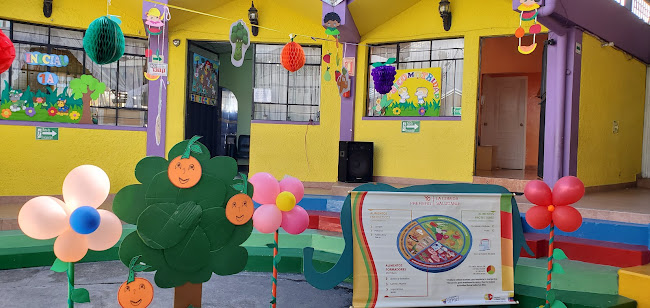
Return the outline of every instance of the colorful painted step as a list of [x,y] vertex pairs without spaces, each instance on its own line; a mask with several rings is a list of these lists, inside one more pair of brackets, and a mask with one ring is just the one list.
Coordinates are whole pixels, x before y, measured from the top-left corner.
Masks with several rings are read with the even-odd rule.
[[623,296],[631,298],[637,301],[639,308],[650,308],[650,264],[628,268],[623,268],[619,270],[619,293]]
[[[315,230],[307,230],[300,235],[291,235],[281,230],[279,238],[280,253],[288,257],[282,268],[295,273],[298,269],[302,270],[302,252],[304,247],[315,247],[315,259],[318,269],[326,270],[332,266],[338,259],[345,245],[340,233]],[[27,237],[20,231],[0,231],[0,270],[41,266],[48,266],[52,264],[55,258],[53,251],[54,239],[48,240],[37,240]],[[270,258],[272,251],[265,245],[273,242],[273,234],[263,234],[254,230],[248,240],[242,245],[248,249],[251,263],[249,270],[261,270],[255,262],[260,258],[265,259],[269,257],[268,265],[272,264]],[[88,262],[117,260],[120,242],[107,251],[90,251],[80,262]],[[123,225],[123,237],[136,230],[134,225]],[[259,266],[267,266],[262,261]],[[292,255],[296,258],[291,259]]]
[[[635,300],[625,297],[617,295],[599,294],[583,292],[556,290],[556,298],[564,303],[569,308],[632,308],[639,307]],[[515,284],[515,299],[520,303],[512,307],[529,308],[538,307],[545,304],[545,288]]]
[[[584,219],[580,228],[576,231],[571,233],[567,233],[556,229],[555,234],[561,236],[568,236],[578,238],[634,245],[641,245],[650,248],[650,225],[646,224],[638,224],[592,219]],[[522,221],[525,233],[536,233],[549,234],[549,228],[538,230],[531,227],[526,222],[522,213]]]
[[[564,236],[555,236],[555,247],[562,249],[571,260],[618,267],[630,267],[642,265],[650,263],[650,251],[646,246],[617,243]],[[522,250],[521,256],[525,257],[542,258],[548,256],[548,237],[546,234],[534,233],[525,233],[526,241],[534,254],[532,257]]]
[[308,228],[326,231],[338,232],[342,232],[340,221],[340,213],[335,212],[321,211],[316,211],[308,210],[310,221]]
[[[564,260],[557,262],[563,266],[565,274],[554,274],[552,283],[552,287],[557,290],[561,290],[614,295],[618,294],[618,273],[619,268],[609,266],[592,264],[570,260]],[[547,259],[520,258],[515,271],[515,283],[528,286],[546,288],[547,263]]]

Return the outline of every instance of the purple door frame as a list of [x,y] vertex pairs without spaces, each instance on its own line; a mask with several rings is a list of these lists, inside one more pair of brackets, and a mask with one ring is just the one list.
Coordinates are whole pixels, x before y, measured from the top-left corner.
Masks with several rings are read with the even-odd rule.
[[[147,148],[146,150],[147,156],[156,156],[165,157],[166,115],[167,89],[166,91],[167,77],[165,76],[153,81],[148,81],[148,112],[147,139]],[[166,23],[162,33],[157,36],[151,36],[148,49],[155,51],[160,50],[162,55],[168,56],[168,23]],[[145,1],[143,1],[142,17],[144,23],[147,19],[146,14],[151,8],[158,8],[162,13],[164,11],[162,6]],[[161,3],[167,4],[169,0],[157,0]],[[168,64],[167,59],[163,60]]]

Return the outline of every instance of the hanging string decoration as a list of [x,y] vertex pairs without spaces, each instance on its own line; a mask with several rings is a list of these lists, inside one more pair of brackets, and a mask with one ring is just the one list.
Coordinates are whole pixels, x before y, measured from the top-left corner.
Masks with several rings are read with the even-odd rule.
[[95,19],[89,26],[83,40],[83,46],[89,58],[94,62],[100,65],[112,63],[120,59],[124,53],[125,47],[125,39],[122,31],[119,25],[120,21],[117,17],[109,15]]
[[583,196],[585,191],[584,184],[577,177],[567,176],[558,180],[554,186],[552,191],[546,183],[538,180],[529,182],[525,187],[524,192],[526,198],[536,206],[528,210],[526,214],[526,220],[530,226],[536,229],[543,229],[550,226],[549,235],[548,265],[546,295],[546,302],[544,306],[539,306],[544,308],[559,307],[566,307],[561,301],[556,300],[554,291],[551,289],[552,283],[552,273],[560,274],[564,273],[562,266],[554,261],[567,259],[566,254],[560,249],[554,249],[554,233],[556,225],[561,230],[565,232],[574,232],[582,225],[582,216],[575,208],[569,205],[580,200]]
[[288,71],[293,72],[297,71],[305,65],[306,59],[304,51],[302,47],[297,43],[293,41],[293,35],[291,41],[283,47],[281,54],[281,60],[282,64]]
[[0,30],[0,74],[1,74],[8,70],[11,66],[15,58],[15,49],[14,45],[8,37]]
[[232,24],[230,27],[230,35],[229,40],[231,44],[232,48],[231,59],[233,66],[237,67],[241,67],[244,61],[245,55],[247,50],[250,45],[250,32],[247,25],[244,21],[240,19]]
[[[536,40],[536,34],[541,33],[541,25],[537,23],[538,9],[541,6],[534,0],[520,0],[521,5],[517,8],[520,12],[520,22],[519,26],[515,32],[515,35],[518,39],[518,51],[523,54],[529,54],[533,52],[537,47]],[[530,21],[532,20],[534,24],[529,27],[529,33],[533,34],[533,44],[526,46],[522,46],[522,38],[526,32],[522,26],[522,21]]]
[[391,66],[396,60],[395,58],[390,58],[385,62],[378,62],[372,64],[373,68],[371,72],[373,79],[375,90],[379,93],[383,95],[389,93],[391,89],[395,79],[396,71],[395,67]]

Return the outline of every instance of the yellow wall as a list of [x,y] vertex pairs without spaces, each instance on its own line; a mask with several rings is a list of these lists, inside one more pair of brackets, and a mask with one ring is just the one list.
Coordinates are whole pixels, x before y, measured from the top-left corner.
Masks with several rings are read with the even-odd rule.
[[[111,180],[111,192],[115,194],[121,187],[135,182],[134,169],[136,164],[146,153],[146,131],[129,131],[93,129],[59,128],[59,141],[35,141],[35,126],[26,126],[8,125],[0,123],[0,157],[3,163],[0,172],[0,196],[47,195],[61,194],[61,186],[66,174],[76,166],[84,164],[94,164],[105,170]],[[27,0],[17,1],[11,0],[0,3],[0,18],[42,24],[48,24],[70,28],[84,29],[96,18],[106,14],[106,1],[55,0],[52,18],[44,18],[42,12],[43,0]],[[121,26],[126,35],[137,36],[144,30],[141,18],[142,1],[113,0],[110,9],[111,14],[120,15],[123,22]],[[43,126],[52,126],[52,123],[43,123]]]
[[[19,21],[25,21],[40,24],[54,25],[63,27],[79,29],[86,29],[93,20],[106,14],[106,0],[56,0],[53,4],[53,12],[51,18],[45,18],[43,14],[43,0],[3,0],[0,5],[0,18],[4,18]],[[110,14],[119,16],[122,21],[121,28],[125,35],[132,36],[145,36],[142,20],[142,1],[138,0],[111,0]]]
[[[646,65],[611,47],[601,47],[600,41],[587,33],[583,37],[582,67],[580,94],[577,176],[588,186],[593,186],[632,182],[636,181],[636,175],[641,172],[643,120],[646,77]],[[613,133],[613,121],[619,121],[619,134]]]
[[[335,182],[337,176],[340,100],[335,83],[321,81],[321,118],[320,125],[297,125],[253,123],[251,127],[251,146],[250,173],[269,172],[278,177],[288,174],[295,176],[304,181],[327,182]],[[169,57],[170,69],[167,112],[167,149],[184,139],[185,90],[186,80],[187,40],[227,41],[229,28],[233,21],[196,15],[188,21],[180,24],[171,24],[170,39],[180,39],[183,43],[178,47],[170,46]],[[324,30],[319,19],[286,6],[274,0],[257,0],[254,5],[260,12],[260,23],[269,28],[280,30],[280,32],[263,29],[259,29],[259,35],[250,39],[254,43],[277,43],[286,44],[289,40],[289,33],[296,33],[324,37]],[[247,20],[247,12],[251,2],[241,1],[231,1],[209,12],[226,18]],[[308,38],[298,37],[296,41],[302,44],[321,44]],[[323,48],[323,53],[334,47],[327,44]],[[320,10],[321,4],[314,6]],[[327,69],[323,65],[322,74]]]
[[0,172],[0,196],[60,195],[62,182],[68,172],[79,165],[90,164],[100,167],[107,173],[111,182],[111,192],[115,193],[121,188],[129,184],[135,183],[134,168],[138,161],[146,155],[146,131],[122,131],[94,129],[59,128],[59,141],[35,141],[35,126],[25,126],[0,125],[0,136],[2,136],[2,146],[0,146],[0,157],[3,163]]
[[[368,48],[360,48],[358,59],[355,119],[355,141],[373,141],[375,145],[375,176],[410,178],[472,182],[475,149],[476,99],[477,95],[479,67],[479,42],[481,36],[512,35],[519,22],[519,15],[512,11],[511,1],[502,0],[494,1],[451,1],[453,20],[450,31],[444,31],[437,4],[426,0],[422,0],[416,4],[362,37],[362,43],[369,44],[388,42],[464,37],[464,62],[462,108],[462,121],[421,121],[421,133],[400,133],[401,121],[371,120],[364,120],[367,92]],[[356,22],[363,22],[363,18],[359,18]]]

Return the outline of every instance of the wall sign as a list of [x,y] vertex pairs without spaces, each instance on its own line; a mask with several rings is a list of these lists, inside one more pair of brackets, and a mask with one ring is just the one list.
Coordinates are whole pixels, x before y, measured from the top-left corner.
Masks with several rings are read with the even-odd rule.
[[355,75],[355,68],[356,70],[355,64],[356,66],[355,58],[353,57],[345,57],[344,59],[343,57],[342,63],[343,67],[345,67],[347,71],[349,76],[351,76],[351,77]]
[[58,140],[59,138],[58,128],[42,127],[36,127],[36,140]]
[[512,251],[512,216],[511,196],[506,194],[418,193],[396,192],[356,192],[351,192],[352,209],[354,280],[353,307],[427,307],[514,304],[514,277]]
[[402,121],[401,130],[402,133],[419,133],[420,131],[420,122],[421,121],[418,120],[414,121]]
[[54,85],[58,84],[59,79],[57,75],[53,73],[49,72],[42,72],[37,75],[37,80],[39,84],[46,85]]
[[35,65],[41,65],[55,67],[66,67],[69,63],[69,59],[67,55],[44,54],[39,52],[27,52],[24,57],[24,61],[28,64]]
[[168,64],[163,62],[150,62],[148,66],[148,74],[152,76],[167,76]]
[[390,92],[383,96],[375,102],[375,109],[381,112],[382,116],[424,116],[435,117],[440,115],[441,92],[440,94],[441,67],[431,68],[396,70],[396,74],[395,81]]

